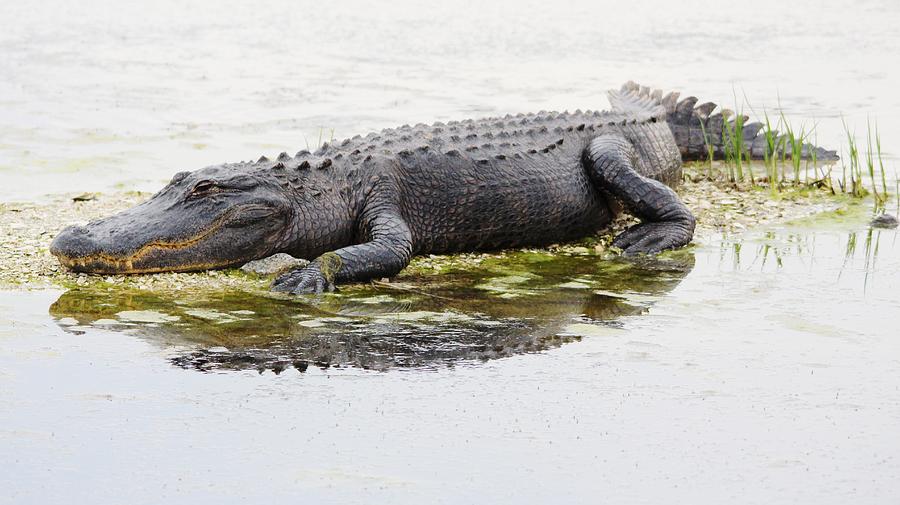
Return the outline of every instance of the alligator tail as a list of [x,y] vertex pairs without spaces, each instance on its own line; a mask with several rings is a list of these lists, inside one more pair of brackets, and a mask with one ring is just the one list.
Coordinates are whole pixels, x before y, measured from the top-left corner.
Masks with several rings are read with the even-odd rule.
[[[660,89],[654,90],[630,81],[623,85],[619,93],[632,95],[645,100],[655,100],[665,111],[665,117],[678,146],[684,161],[704,160],[709,158],[711,153],[714,159],[725,159],[728,153],[733,151],[733,136],[740,126],[744,155],[754,159],[764,159],[767,154],[788,158],[792,158],[792,149],[789,136],[773,130],[768,137],[765,132],[765,124],[758,122],[749,122],[749,116],[736,117],[733,111],[724,108],[714,113],[717,108],[716,103],[708,102],[697,105],[698,99],[692,96],[679,100],[680,92],[671,92],[665,95]],[[801,159],[816,159],[820,161],[834,161],[839,159],[836,152],[803,142],[800,147]]]

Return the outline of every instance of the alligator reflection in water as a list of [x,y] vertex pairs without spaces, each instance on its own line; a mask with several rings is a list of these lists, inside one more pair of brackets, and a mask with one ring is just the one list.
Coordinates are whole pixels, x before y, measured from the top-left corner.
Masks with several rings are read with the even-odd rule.
[[303,372],[308,366],[356,366],[369,369],[450,365],[462,361],[485,360],[555,347],[585,335],[612,331],[618,317],[643,313],[655,299],[673,289],[694,266],[693,254],[682,251],[665,259],[623,260],[602,260],[595,256],[559,256],[522,252],[489,259],[478,266],[431,275],[403,275],[398,280],[400,286],[413,286],[414,292],[368,285],[346,287],[340,294],[326,295],[313,301],[259,293],[210,291],[188,294],[183,292],[163,293],[111,287],[68,290],[49,309],[61,327],[76,334],[94,326],[134,334],[175,354],[171,361],[179,366],[205,371],[251,369],[280,371],[292,366]]

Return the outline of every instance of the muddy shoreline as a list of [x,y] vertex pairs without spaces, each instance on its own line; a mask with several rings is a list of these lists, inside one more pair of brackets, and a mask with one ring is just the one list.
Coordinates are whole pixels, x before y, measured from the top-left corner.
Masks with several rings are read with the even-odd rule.
[[[266,289],[269,277],[232,269],[192,273],[171,273],[135,276],[77,274],[66,271],[48,251],[49,244],[57,232],[69,224],[82,224],[132,206],[150,197],[151,193],[137,192],[56,195],[41,203],[0,203],[0,289],[25,289],[84,286],[100,283],[124,284],[139,289],[178,289],[186,287],[213,287],[249,290]],[[776,194],[762,188],[752,188],[719,181],[686,177],[678,192],[699,221],[694,243],[703,243],[723,233],[738,233],[749,228],[787,221],[823,212],[834,211],[852,204],[852,200],[823,190],[796,188]],[[610,227],[597,235],[575,243],[550,246],[541,250],[564,254],[610,254],[606,247],[614,235],[636,221],[624,215]],[[447,265],[476,264],[485,258],[503,255],[499,252],[417,257],[401,277],[420,271],[436,271]]]

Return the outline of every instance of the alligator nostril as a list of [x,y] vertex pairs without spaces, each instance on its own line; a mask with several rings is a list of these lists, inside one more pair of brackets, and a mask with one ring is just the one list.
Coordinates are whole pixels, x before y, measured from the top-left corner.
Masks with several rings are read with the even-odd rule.
[[89,230],[83,226],[71,226],[64,229],[55,237],[50,246],[50,252],[55,255],[59,256],[74,257],[85,256],[96,252],[97,247],[96,243],[90,236]]

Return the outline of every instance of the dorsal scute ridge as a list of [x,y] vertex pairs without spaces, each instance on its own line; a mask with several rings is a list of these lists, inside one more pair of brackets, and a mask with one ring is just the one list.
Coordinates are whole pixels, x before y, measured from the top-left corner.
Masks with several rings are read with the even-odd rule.
[[[547,135],[574,134],[586,130],[601,129],[612,123],[618,126],[655,121],[653,115],[662,112],[660,118],[665,118],[664,98],[661,90],[632,83],[626,83],[620,91],[611,93],[611,100],[614,104],[612,110],[556,110],[544,110],[530,113],[500,114],[474,119],[435,121],[428,124],[423,123],[409,124],[345,138],[330,138],[316,149],[302,150],[292,157],[283,152],[272,161],[260,160],[265,164],[271,165],[278,161],[296,160],[292,166],[298,166],[302,160],[308,160],[311,167],[322,167],[324,157],[336,162],[341,160],[341,152],[351,164],[359,162],[366,153],[377,153],[391,155],[405,150],[421,152],[421,146],[429,146],[442,153],[448,150],[466,151],[467,146],[474,145],[486,149],[481,139],[514,139],[523,135],[534,137]],[[501,142],[493,147],[501,144],[502,149],[510,149],[510,157],[518,143]],[[680,103],[673,100],[672,110]],[[666,98],[678,98],[670,94]],[[556,141],[558,137],[548,140]]]
[[662,89],[654,89],[647,86],[642,86],[632,81],[628,81],[617,90],[611,90],[607,93],[613,111],[631,116],[639,121],[658,119],[665,119],[666,115],[675,107],[678,94],[670,94],[664,97]]

